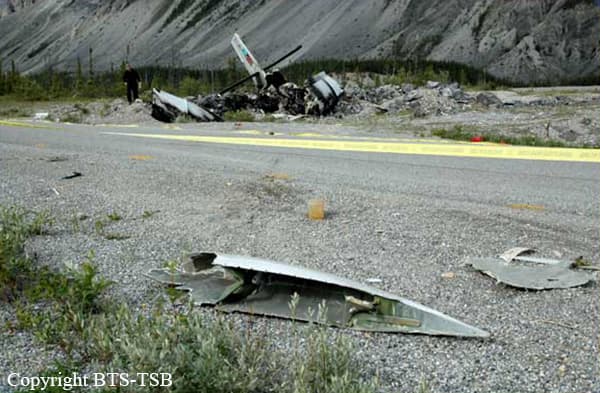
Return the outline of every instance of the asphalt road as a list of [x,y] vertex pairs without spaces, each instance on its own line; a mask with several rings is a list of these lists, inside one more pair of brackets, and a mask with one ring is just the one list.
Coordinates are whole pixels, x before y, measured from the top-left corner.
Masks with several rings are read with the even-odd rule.
[[[55,234],[34,241],[33,247],[49,264],[82,257],[88,248],[94,248],[103,273],[119,279],[123,293],[138,302],[157,289],[139,274],[190,251],[205,250],[249,255],[313,267],[362,281],[372,277],[382,278],[382,288],[424,304],[491,332],[491,340],[479,341],[404,335],[351,335],[360,349],[357,356],[368,364],[365,373],[377,371],[386,390],[412,391],[425,378],[434,391],[496,392],[511,391],[598,392],[598,339],[599,305],[597,284],[569,290],[535,292],[519,291],[502,286],[462,265],[468,256],[491,256],[517,245],[537,248],[540,256],[570,258],[581,255],[599,265],[600,163],[464,157],[458,144],[452,156],[435,155],[435,150],[448,151],[445,143],[357,132],[311,124],[182,124],[175,129],[159,125],[132,127],[70,125],[42,123],[0,125],[0,203],[50,210],[59,217]],[[335,150],[346,141],[385,146],[392,144],[430,146],[428,155],[364,151]],[[93,234],[93,220],[116,210],[126,218],[111,225],[113,230],[132,235],[122,242],[109,241]],[[298,141],[335,141],[331,149],[247,145],[249,138],[259,140]],[[326,200],[327,219],[319,223],[306,219],[306,203],[315,196]],[[77,215],[89,216],[88,229],[73,231],[70,224]],[[285,322],[268,320],[261,321],[284,336]],[[150,220],[140,220],[143,211],[160,211]],[[81,178],[60,180],[75,171],[83,173]],[[455,273],[454,279],[441,278],[446,271]],[[224,143],[204,137],[227,138]],[[491,150],[511,147],[482,146]]]
[[[491,206],[504,206],[516,203],[543,205],[547,214],[564,214],[563,219],[569,221],[574,218],[567,213],[577,216],[580,225],[589,218],[590,229],[598,226],[600,165],[594,163],[541,161],[509,159],[487,159],[463,157],[442,157],[434,155],[415,155],[284,148],[173,140],[168,137],[195,136],[212,136],[244,139],[250,134],[268,140],[274,138],[251,123],[249,129],[232,130],[227,126],[178,126],[176,131],[164,126],[134,127],[67,125],[34,123],[36,128],[0,126],[1,143],[33,147],[41,145],[48,150],[56,149],[78,154],[99,154],[112,155],[116,158],[133,155],[150,155],[152,160],[185,160],[187,170],[210,161],[211,165],[257,172],[284,172],[309,184],[326,184],[335,188],[359,187],[365,190],[407,193],[426,196],[438,200],[468,201]],[[301,140],[320,140],[331,141],[332,132],[324,133],[322,138],[314,131],[304,134],[286,131],[276,134],[279,138]],[[376,137],[343,138],[348,134],[337,134],[337,140],[344,140],[385,143],[386,138]],[[134,134],[144,135],[151,134],[160,135],[167,139],[137,138]],[[428,141],[414,139],[416,145],[429,145]],[[578,150],[587,153],[593,150]]]

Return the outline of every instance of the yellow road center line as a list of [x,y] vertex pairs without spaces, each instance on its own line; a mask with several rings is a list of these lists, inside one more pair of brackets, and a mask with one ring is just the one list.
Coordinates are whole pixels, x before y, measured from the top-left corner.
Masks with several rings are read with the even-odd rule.
[[47,126],[43,126],[26,122],[17,121],[11,120],[0,120],[0,125],[8,126],[12,127],[16,127],[37,128],[48,128]]
[[137,124],[111,124],[105,123],[107,124],[98,124],[95,126],[102,126],[120,128],[137,128],[141,127]]
[[[303,132],[301,133],[290,133],[289,136],[300,137],[312,137],[334,139],[349,139],[354,140],[363,141],[407,142],[419,142],[443,144],[469,144],[473,142],[449,140],[444,140],[437,138],[408,138],[386,137],[355,136],[351,135],[320,134],[318,133]],[[491,144],[487,142],[479,142],[482,144]]]
[[131,155],[130,154],[129,159],[133,160],[142,161],[152,160],[153,158],[152,156],[146,155]]
[[146,138],[174,140],[195,142],[272,147],[345,151],[425,155],[509,159],[540,160],[600,163],[600,149],[552,148],[540,147],[501,145],[460,144],[441,144],[401,143],[361,141],[322,140],[267,138],[226,137],[206,136],[155,134],[105,132],[105,134]]

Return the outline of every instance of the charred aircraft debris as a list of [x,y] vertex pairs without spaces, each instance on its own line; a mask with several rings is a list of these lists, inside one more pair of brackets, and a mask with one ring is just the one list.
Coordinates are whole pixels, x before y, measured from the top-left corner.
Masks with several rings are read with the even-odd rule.
[[[237,82],[218,93],[212,94],[195,101],[181,98],[157,89],[153,89],[152,110],[152,116],[159,121],[174,122],[179,115],[187,115],[199,121],[222,121],[223,114],[228,111],[236,111],[251,108],[268,113],[281,111],[291,115],[304,115],[323,116],[332,113],[344,91],[338,82],[325,72],[321,72],[308,78],[303,86],[299,86],[286,80],[283,74],[274,67],[300,50],[303,46],[299,46],[267,66],[263,69],[236,32],[231,42],[233,49],[244,66],[249,76]],[[253,80],[258,92],[254,94],[243,94],[233,93],[236,88],[249,80]]]
[[164,284],[189,292],[193,303],[198,306],[211,305],[224,312],[238,312],[310,322],[365,331],[396,333],[411,333],[463,337],[486,338],[489,333],[420,304],[376,288],[330,274],[262,259],[231,255],[219,255],[212,253],[199,253],[191,255],[188,261],[178,268],[151,269],[147,276]]

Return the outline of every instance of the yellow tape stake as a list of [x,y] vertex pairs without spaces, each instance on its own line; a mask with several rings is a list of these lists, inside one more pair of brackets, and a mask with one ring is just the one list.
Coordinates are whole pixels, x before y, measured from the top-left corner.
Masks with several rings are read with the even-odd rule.
[[503,145],[457,144],[411,143],[376,142],[372,141],[355,141],[263,138],[227,137],[184,135],[121,133],[106,132],[103,134],[159,139],[186,141],[193,142],[290,148],[385,153],[463,157],[509,159],[584,162],[600,163],[600,149],[557,148]]

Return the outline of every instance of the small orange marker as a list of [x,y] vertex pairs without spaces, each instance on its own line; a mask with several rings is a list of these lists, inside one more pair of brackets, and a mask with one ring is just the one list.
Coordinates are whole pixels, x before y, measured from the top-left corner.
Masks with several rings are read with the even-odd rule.
[[314,220],[320,220],[324,219],[325,215],[324,208],[324,201],[321,199],[313,199],[309,201],[308,206],[308,215],[309,219]]

